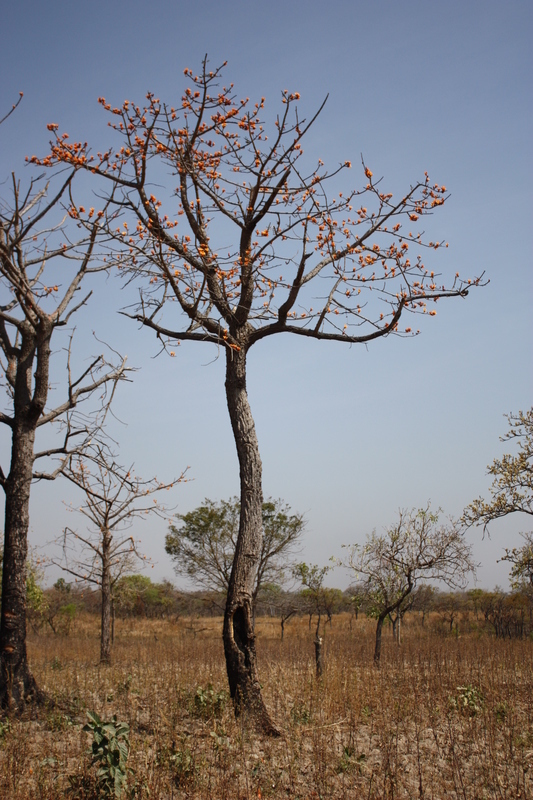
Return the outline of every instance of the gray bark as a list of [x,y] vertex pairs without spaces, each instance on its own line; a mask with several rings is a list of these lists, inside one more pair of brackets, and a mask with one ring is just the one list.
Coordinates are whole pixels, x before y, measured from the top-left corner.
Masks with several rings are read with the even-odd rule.
[[257,672],[255,637],[253,623],[253,594],[257,568],[260,559],[263,533],[262,526],[262,466],[254,423],[246,391],[246,350],[244,346],[240,350],[226,349],[226,397],[239,460],[241,497],[239,532],[227,596],[223,630],[223,639],[230,692],[237,716],[246,714],[255,725],[265,732],[271,734],[279,734],[264,704]]

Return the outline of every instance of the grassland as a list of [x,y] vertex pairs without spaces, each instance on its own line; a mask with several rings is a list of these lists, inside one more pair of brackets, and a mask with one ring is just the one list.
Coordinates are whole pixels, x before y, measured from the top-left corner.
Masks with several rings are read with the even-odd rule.
[[77,786],[71,797],[89,798],[92,779],[88,749],[91,736],[81,731],[88,709],[127,722],[131,728],[129,792],[137,798],[201,798],[218,800],[351,798],[531,798],[533,794],[533,640],[497,640],[476,631],[448,638],[414,617],[406,622],[400,648],[386,632],[380,670],[372,666],[374,624],[362,617],[350,627],[348,615],[338,615],[325,633],[326,672],[318,683],[314,674],[312,635],[304,618],[291,621],[281,642],[278,620],[259,619],[257,624],[260,671],[267,703],[284,732],[280,739],[264,739],[235,721],[228,699],[219,620],[119,621],[111,666],[99,667],[98,620],[88,617],[77,622],[69,638],[43,634],[29,638],[29,657],[35,676],[53,703],[22,719],[0,720],[0,797],[4,800],[58,800],[72,784]]

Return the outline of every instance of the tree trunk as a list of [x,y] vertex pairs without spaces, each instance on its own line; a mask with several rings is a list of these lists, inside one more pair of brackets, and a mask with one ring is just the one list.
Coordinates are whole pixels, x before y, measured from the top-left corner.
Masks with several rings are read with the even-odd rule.
[[28,318],[19,327],[19,345],[16,349],[14,373],[10,382],[13,388],[13,411],[11,460],[9,474],[3,483],[5,498],[4,548],[0,629],[0,708],[23,710],[27,702],[39,702],[44,700],[28,667],[26,647],[26,570],[30,491],[33,474],[35,431],[47,400],[49,376],[50,339],[53,329],[52,319],[41,319],[33,325]]
[[380,662],[381,650],[382,628],[385,617],[380,615],[377,620],[376,635],[375,643],[374,662],[375,666],[379,666]]
[[323,673],[324,666],[323,657],[323,637],[320,636],[320,627],[321,615],[319,609],[318,614],[318,618],[314,642],[315,652],[315,657],[316,675],[317,679],[320,679]]
[[104,531],[102,538],[102,572],[101,595],[101,642],[100,663],[109,664],[111,661],[111,580],[109,559],[110,537],[109,531]]
[[246,350],[244,346],[240,350],[226,349],[226,397],[237,450],[240,470],[240,515],[239,532],[228,590],[223,629],[223,638],[230,693],[233,700],[236,716],[245,716],[258,728],[268,734],[279,735],[279,731],[272,721],[262,698],[256,663],[256,651],[252,606],[255,579],[261,553],[263,533],[262,520],[262,468],[254,422],[248,400],[246,388]]
[[314,641],[315,651],[316,677],[319,679],[322,677],[324,667],[323,654],[323,637],[317,634]]
[[5,514],[1,617],[0,626],[0,704],[1,708],[22,710],[28,701],[40,700],[41,696],[27,663],[26,640],[26,579],[27,539],[29,524],[29,505],[33,466],[33,450],[36,426],[31,423],[21,424],[18,420],[12,428],[12,451],[10,472],[5,482]]
[[116,610],[114,601],[112,598],[111,624],[111,644],[114,645],[115,641],[115,630]]

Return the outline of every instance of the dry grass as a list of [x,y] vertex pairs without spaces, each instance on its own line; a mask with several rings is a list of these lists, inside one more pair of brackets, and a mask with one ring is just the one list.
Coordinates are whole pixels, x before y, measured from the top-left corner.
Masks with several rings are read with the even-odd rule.
[[[285,733],[281,739],[264,739],[239,726],[228,703],[217,718],[211,701],[227,689],[219,620],[119,622],[112,667],[98,667],[97,620],[83,619],[68,639],[44,635],[29,639],[29,656],[37,681],[57,705],[39,711],[34,719],[4,721],[0,730],[0,797],[12,800],[64,798],[68,775],[87,774],[89,736],[81,731],[87,709],[109,718],[114,714],[131,725],[130,784],[138,798],[229,798],[308,798],[528,798],[533,790],[533,641],[500,641],[474,634],[451,639],[423,630],[414,622],[404,625],[404,642],[399,649],[386,634],[381,670],[372,667],[373,622],[361,619],[350,630],[348,617],[339,616],[326,631],[326,674],[319,684],[314,677],[312,636],[305,620],[293,620],[286,628],[285,641],[279,641],[279,622],[259,619],[257,624],[260,667],[266,701]],[[206,689],[210,683],[216,693],[195,701],[198,686]]]

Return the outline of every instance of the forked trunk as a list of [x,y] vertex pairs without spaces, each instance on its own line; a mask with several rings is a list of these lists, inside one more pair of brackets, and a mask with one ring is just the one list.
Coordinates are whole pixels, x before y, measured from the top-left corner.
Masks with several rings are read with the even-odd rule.
[[270,735],[279,735],[279,731],[272,721],[263,700],[257,672],[255,636],[253,622],[253,595],[255,579],[261,553],[263,532],[262,525],[262,468],[254,422],[248,400],[246,388],[246,351],[244,347],[240,350],[227,349],[226,372],[226,397],[239,460],[240,474],[240,515],[239,532],[229,585],[224,619],[223,638],[230,693],[233,700],[236,716],[247,717],[254,726]]
[[36,428],[31,424],[14,424],[12,431],[12,453],[10,473],[5,483],[5,514],[1,617],[0,628],[0,704],[1,708],[22,710],[26,704],[42,698],[27,663],[26,640],[26,579],[27,539],[29,524],[29,504],[33,465],[33,448]]

